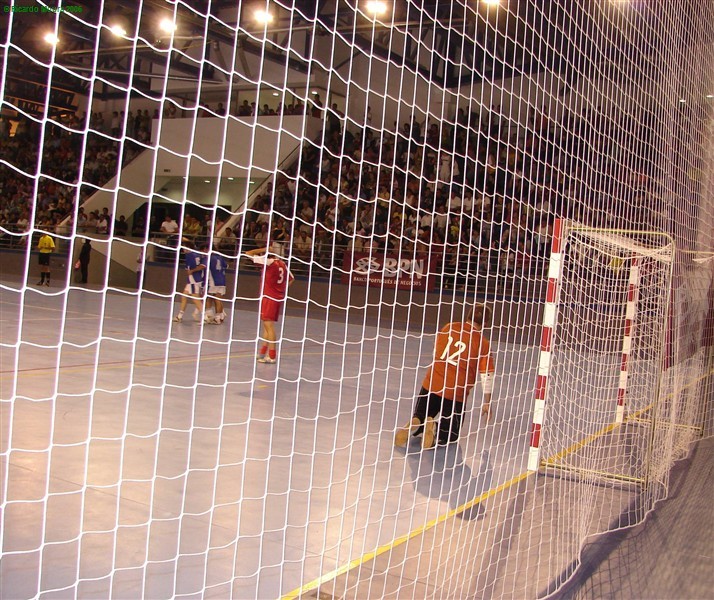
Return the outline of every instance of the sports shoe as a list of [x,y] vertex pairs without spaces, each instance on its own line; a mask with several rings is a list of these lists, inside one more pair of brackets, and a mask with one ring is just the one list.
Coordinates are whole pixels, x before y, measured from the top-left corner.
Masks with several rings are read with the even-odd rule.
[[36,285],[40,286],[43,285],[44,285],[44,281],[39,281]]
[[435,444],[436,432],[436,423],[432,417],[427,417],[425,421],[424,428],[422,443],[422,449],[428,449],[433,448]]
[[50,286],[50,281],[48,280],[46,280],[44,285],[48,287]]
[[183,315],[178,314],[174,317],[173,321],[175,322],[179,322],[179,323],[183,321]]
[[404,447],[407,445],[410,435],[421,425],[421,421],[416,417],[412,417],[409,423],[405,425],[396,432],[394,442],[395,446],[400,447]]
[[257,362],[265,364],[275,364],[278,360],[271,358],[270,357],[266,355],[257,359]]

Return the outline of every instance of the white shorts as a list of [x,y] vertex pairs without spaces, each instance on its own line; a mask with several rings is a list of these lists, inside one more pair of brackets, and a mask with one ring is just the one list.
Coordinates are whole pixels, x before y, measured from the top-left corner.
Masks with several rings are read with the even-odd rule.
[[194,296],[201,296],[203,292],[203,288],[202,284],[198,283],[195,284],[187,283],[183,291],[186,294]]
[[226,292],[226,286],[216,286],[209,284],[208,291],[209,295],[220,296],[225,296]]

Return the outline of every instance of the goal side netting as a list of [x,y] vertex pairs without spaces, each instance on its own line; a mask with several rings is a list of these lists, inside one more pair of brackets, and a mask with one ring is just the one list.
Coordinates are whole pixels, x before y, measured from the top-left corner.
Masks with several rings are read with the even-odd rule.
[[542,465],[586,473],[592,477],[603,477],[645,483],[650,467],[652,431],[647,425],[657,418],[664,368],[674,247],[672,240],[663,234],[591,229],[558,220],[556,225],[548,275],[547,297],[545,306],[529,468],[533,471]]

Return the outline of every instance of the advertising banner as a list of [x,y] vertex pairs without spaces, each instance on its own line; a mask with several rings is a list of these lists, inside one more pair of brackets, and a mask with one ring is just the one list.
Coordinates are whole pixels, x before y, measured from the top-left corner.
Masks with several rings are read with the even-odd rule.
[[407,290],[419,290],[430,291],[432,287],[432,278],[429,271],[429,256],[425,254],[408,258],[401,258],[395,255],[376,253],[370,254],[346,252],[345,256],[344,267],[345,272],[342,276],[342,283],[351,283],[355,285],[370,285]]

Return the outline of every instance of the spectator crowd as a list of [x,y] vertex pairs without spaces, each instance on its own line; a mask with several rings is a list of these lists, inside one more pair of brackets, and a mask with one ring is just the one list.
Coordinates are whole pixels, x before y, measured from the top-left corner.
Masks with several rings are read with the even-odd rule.
[[[149,215],[112,215],[108,208],[85,213],[82,203],[150,143],[152,120],[159,117],[158,109],[151,116],[148,110],[113,112],[107,120],[101,113],[92,113],[85,133],[86,115],[72,116],[42,129],[33,119],[21,118],[13,137],[8,136],[6,120],[0,129],[0,157],[12,167],[0,164],[0,221],[9,232],[28,232],[33,218],[35,228],[70,234],[76,227],[67,217],[77,215],[76,231],[103,234],[144,236],[146,227],[176,242],[179,236],[215,238],[215,247],[230,255],[269,244],[292,258],[297,269],[340,267],[354,253],[407,258],[430,256],[432,270],[460,280],[475,273],[527,271],[547,253],[554,216],[566,216],[595,225],[611,225],[613,186],[606,173],[619,172],[609,152],[608,134],[621,124],[588,114],[552,121],[544,114],[532,110],[527,125],[512,127],[497,105],[482,114],[459,109],[452,120],[413,118],[391,128],[371,126],[371,108],[367,107],[364,127],[357,127],[334,105],[324,108],[318,95],[307,105],[300,102],[259,108],[246,100],[238,108],[238,116],[309,115],[323,119],[324,126],[318,140],[304,140],[299,159],[276,173],[270,184],[243,210],[239,219],[210,210],[199,220],[186,209],[180,226],[169,214],[163,222],[152,223]],[[633,179],[615,187],[620,199],[635,205],[647,191],[647,175],[633,173]],[[221,102],[215,109],[203,105],[198,116],[226,115]],[[174,102],[165,102],[164,119],[178,116]]]

